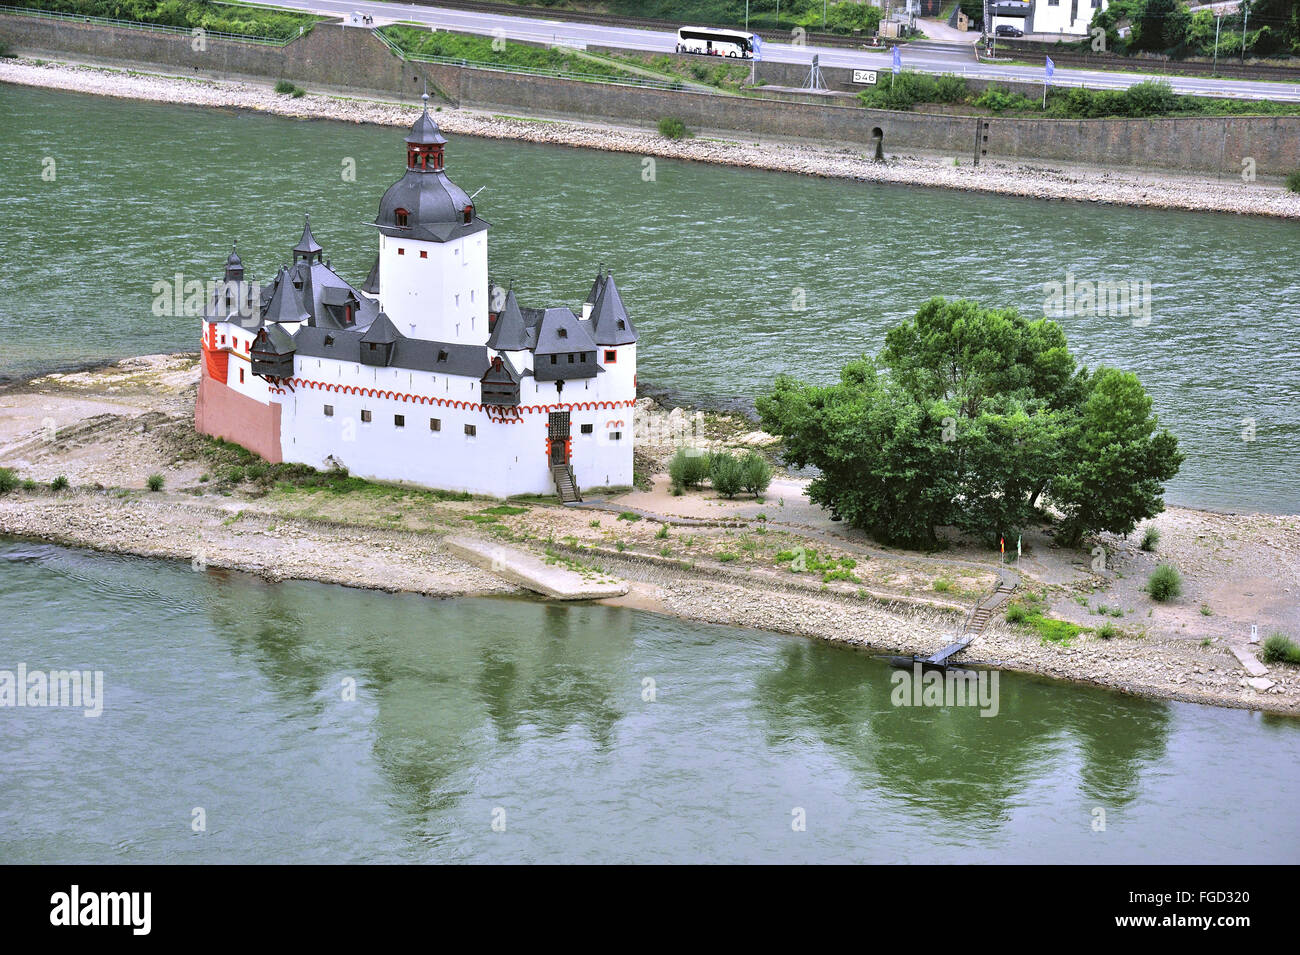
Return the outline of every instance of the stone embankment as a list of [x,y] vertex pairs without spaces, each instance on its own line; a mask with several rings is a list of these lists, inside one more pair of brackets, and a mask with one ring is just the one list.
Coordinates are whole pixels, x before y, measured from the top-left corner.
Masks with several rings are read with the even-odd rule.
[[[1024,197],[1158,208],[1225,212],[1300,219],[1300,197],[1274,184],[1149,171],[1076,167],[1044,161],[1025,162],[989,161],[974,168],[968,156],[891,155],[885,162],[869,161],[862,150],[794,142],[752,142],[718,138],[671,140],[645,129],[598,123],[530,119],[465,109],[446,109],[438,114],[438,122],[448,133],[570,146],[877,183],[926,186]],[[408,126],[415,117],[414,107],[397,103],[309,94],[296,99],[275,93],[268,85],[210,80],[25,59],[0,60],[0,82],[162,102],[263,111],[296,118],[324,119],[395,126]]]

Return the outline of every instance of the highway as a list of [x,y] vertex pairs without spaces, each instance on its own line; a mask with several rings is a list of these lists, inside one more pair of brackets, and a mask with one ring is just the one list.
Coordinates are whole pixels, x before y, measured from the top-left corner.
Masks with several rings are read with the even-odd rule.
[[[507,16],[498,14],[365,0],[278,0],[274,5],[332,16],[345,16],[357,11],[373,16],[377,21],[408,20],[456,31],[489,34],[501,29],[507,38],[578,46],[595,45],[634,50],[672,52],[677,40],[673,32],[574,22],[524,14]],[[952,73],[970,78],[1038,83],[1044,81],[1044,66],[1002,65],[976,62],[972,47],[924,42],[903,49],[902,69],[934,73]],[[1177,92],[1207,96],[1300,102],[1300,84],[1168,75],[1167,79]],[[802,46],[765,42],[762,49],[763,60],[807,64],[816,53],[822,66],[861,68],[889,72],[891,55],[836,47]],[[1153,78],[1153,74],[1134,74],[1056,67],[1052,86],[1084,86],[1095,89],[1119,89]]]

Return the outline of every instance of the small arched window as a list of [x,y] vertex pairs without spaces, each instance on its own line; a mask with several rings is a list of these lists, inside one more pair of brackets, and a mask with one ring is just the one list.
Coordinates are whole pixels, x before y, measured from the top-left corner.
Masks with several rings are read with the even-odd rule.
[[466,224],[471,224],[473,217],[474,208],[472,204],[464,207],[463,214],[463,222]]
[[408,211],[400,208],[395,210],[394,214],[396,225],[401,228],[406,228],[408,225]]

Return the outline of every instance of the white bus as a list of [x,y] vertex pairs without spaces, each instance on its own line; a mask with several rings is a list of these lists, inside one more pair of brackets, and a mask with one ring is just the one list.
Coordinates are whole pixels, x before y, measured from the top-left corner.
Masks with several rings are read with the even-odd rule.
[[757,37],[753,34],[740,31],[689,26],[678,29],[676,51],[680,53],[689,53],[744,58],[752,58],[757,44]]

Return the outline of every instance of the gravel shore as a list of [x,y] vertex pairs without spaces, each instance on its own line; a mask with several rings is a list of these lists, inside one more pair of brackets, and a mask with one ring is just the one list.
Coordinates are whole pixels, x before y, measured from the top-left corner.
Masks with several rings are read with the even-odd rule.
[[[572,146],[860,181],[925,186],[1035,198],[1171,209],[1225,212],[1300,219],[1300,196],[1273,184],[1149,171],[1082,168],[1046,161],[1027,163],[991,161],[974,168],[965,156],[957,166],[952,156],[893,155],[884,163],[868,161],[859,150],[793,142],[743,142],[731,139],[704,138],[673,141],[645,129],[589,122],[530,119],[466,109],[443,109],[436,118],[447,133]],[[415,106],[310,93],[297,99],[274,93],[269,85],[193,78],[21,58],[0,61],[0,82],[151,101],[254,110],[298,118],[323,119],[408,127],[417,115]]]
[[[227,567],[276,580],[294,578],[444,597],[521,593],[510,583],[446,552],[442,542],[450,534],[489,536],[500,543],[616,576],[630,583],[630,594],[611,602],[695,620],[796,634],[886,654],[932,653],[949,641],[964,613],[995,582],[999,557],[976,543],[956,543],[938,555],[884,548],[808,503],[802,480],[778,477],[764,500],[725,499],[699,492],[669,497],[659,485],[613,498],[608,509],[572,509],[529,501],[511,515],[484,520],[489,501],[439,498],[416,489],[376,485],[365,491],[258,486],[246,475],[235,478],[191,427],[198,358],[181,354],[132,358],[98,370],[52,375],[0,388],[0,462],[33,483],[0,496],[0,532],[117,553],[182,560],[201,570]],[[1143,552],[1130,540],[1106,538],[1107,571],[1094,572],[1088,552],[1059,547],[1044,534],[1026,533],[1020,588],[1040,593],[1051,615],[1089,628],[1065,644],[1044,641],[1034,630],[994,620],[966,656],[1006,669],[1082,682],[1146,696],[1300,714],[1300,669],[1273,664],[1264,688],[1252,685],[1233,651],[1254,652],[1249,628],[1300,636],[1300,515],[1217,514],[1173,507],[1151,522],[1162,532],[1158,553]],[[774,555],[792,547],[807,547],[829,559],[854,558],[853,579],[824,581],[822,574],[795,574]],[[1184,574],[1185,593],[1170,604],[1155,604],[1140,585],[1157,561],[1175,562]],[[727,415],[705,415],[706,440],[721,447],[764,445],[767,438]],[[642,449],[647,470],[660,466],[669,448],[648,444]],[[642,398],[637,416],[678,417]],[[144,490],[150,474],[164,475],[164,491]],[[1106,640],[1097,631],[1112,619],[1119,634]],[[71,489],[55,493],[48,484],[63,474]],[[629,508],[670,515],[669,519],[634,517]]]

